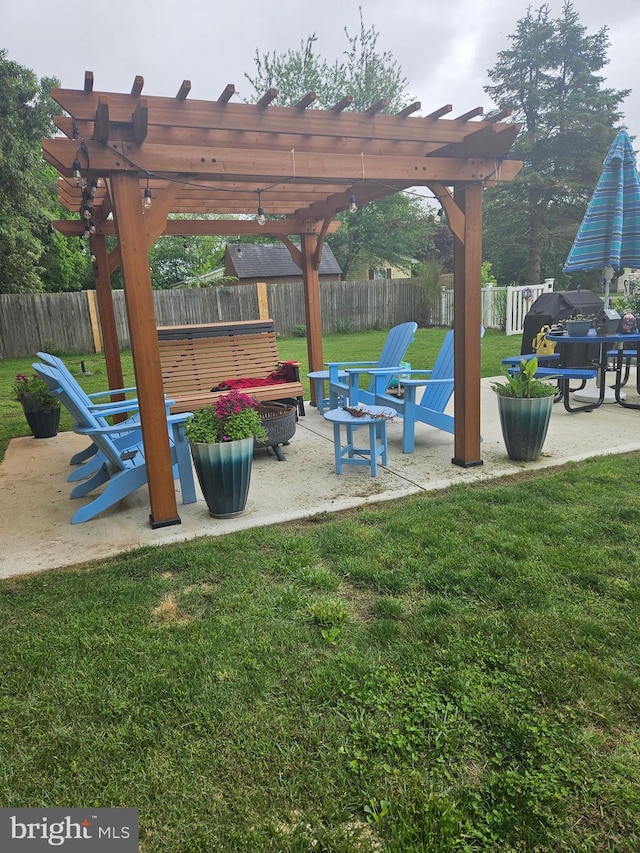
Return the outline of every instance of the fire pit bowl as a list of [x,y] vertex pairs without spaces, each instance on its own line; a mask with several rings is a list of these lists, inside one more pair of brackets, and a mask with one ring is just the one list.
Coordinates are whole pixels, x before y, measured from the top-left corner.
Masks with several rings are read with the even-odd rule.
[[288,445],[291,438],[295,433],[296,427],[296,406],[275,402],[266,402],[258,405],[257,410],[268,437],[267,441],[263,442],[254,441],[254,449],[272,448],[278,461],[287,461],[280,445]]

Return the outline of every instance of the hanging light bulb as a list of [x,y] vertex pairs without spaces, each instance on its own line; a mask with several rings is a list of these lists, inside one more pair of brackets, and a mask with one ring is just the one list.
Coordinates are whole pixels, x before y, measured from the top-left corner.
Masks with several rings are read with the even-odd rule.
[[80,170],[80,163],[78,159],[74,159],[72,167],[74,172],[74,178],[78,186],[81,186],[82,180],[82,176]]
[[89,230],[90,234],[95,234],[96,232],[96,227],[95,222],[93,219],[89,220]]
[[151,207],[152,200],[152,196],[151,191],[149,184],[149,178],[147,175],[146,187],[144,191],[144,199],[143,203],[145,208],[147,209]]
[[266,220],[264,214],[264,210],[261,204],[261,191],[259,190],[257,191],[258,197],[257,221],[260,226],[264,226]]
[[357,209],[357,205],[355,195],[352,193],[350,196],[349,212],[354,213]]
[[95,178],[91,181],[89,193],[92,199],[93,198],[94,198],[97,192],[98,186],[98,182]]

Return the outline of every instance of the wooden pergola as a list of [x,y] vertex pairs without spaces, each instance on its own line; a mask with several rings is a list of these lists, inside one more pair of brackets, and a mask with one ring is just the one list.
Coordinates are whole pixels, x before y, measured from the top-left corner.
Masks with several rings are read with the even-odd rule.
[[[416,102],[395,115],[383,114],[387,101],[381,100],[360,114],[349,110],[353,98],[347,96],[329,110],[311,109],[316,94],[310,93],[293,107],[276,107],[277,90],[271,89],[255,104],[231,103],[236,88],[229,84],[216,101],[189,100],[190,81],[183,82],[174,98],[142,96],[143,79],[136,76],[130,94],[94,92],[92,73],[86,72],[83,90],[53,89],[51,94],[65,114],[55,120],[61,135],[41,141],[45,158],[59,172],[59,198],[64,207],[79,214],[79,219],[53,223],[65,235],[90,237],[102,334],[110,388],[123,387],[110,276],[121,265],[148,473],[151,523],[153,527],[179,523],[170,456],[148,254],[148,249],[160,235],[270,235],[283,241],[303,273],[309,370],[323,369],[318,268],[325,236],[336,227],[336,213],[409,188],[426,187],[438,199],[454,237],[455,399],[454,463],[464,466],[480,465],[480,350],[483,187],[514,178],[522,163],[506,159],[520,126],[505,121],[508,111],[482,118],[481,106],[455,118],[446,118],[452,109],[449,104],[421,118],[415,115],[422,107]],[[217,218],[170,219],[171,213],[216,214]],[[106,236],[116,236],[117,248],[107,252]]]

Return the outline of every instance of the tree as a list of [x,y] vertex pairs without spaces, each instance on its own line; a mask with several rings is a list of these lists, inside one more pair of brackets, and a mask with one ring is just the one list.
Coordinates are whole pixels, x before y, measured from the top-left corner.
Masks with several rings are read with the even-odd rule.
[[[341,59],[331,63],[316,53],[317,36],[313,34],[296,50],[261,55],[257,49],[255,55],[256,75],[244,74],[255,90],[247,101],[255,102],[270,88],[278,88],[278,104],[293,106],[310,92],[316,92],[313,108],[330,108],[348,94],[353,97],[352,110],[363,111],[384,98],[388,102],[383,112],[397,113],[413,100],[407,95],[407,84],[399,65],[389,52],[380,53],[377,46],[378,34],[374,27],[366,28],[360,11],[360,32],[353,36],[345,29],[348,45]],[[361,274],[369,267],[383,265],[410,266],[412,258],[422,258],[434,249],[429,237],[436,229],[435,217],[421,199],[398,193],[358,208],[354,213],[340,213],[341,228],[327,239],[346,277]]]
[[603,88],[603,78],[597,74],[607,63],[608,38],[606,27],[588,35],[570,1],[566,0],[559,18],[553,19],[547,4],[534,11],[530,7],[510,37],[511,47],[499,53],[497,63],[488,73],[494,84],[484,88],[499,108],[511,107],[522,128],[513,149],[513,156],[525,164],[516,180],[487,191],[485,195],[485,252],[500,280],[519,280],[533,286],[546,277],[562,278],[561,269],[597,181],[609,146],[615,135],[614,127],[621,117],[619,106],[630,91]]
[[51,232],[51,218],[60,218],[62,209],[56,199],[56,172],[42,160],[40,140],[55,130],[51,116],[60,111],[49,96],[51,86],[60,84],[52,78],[38,79],[33,72],[8,59],[6,51],[0,50],[0,114],[2,118],[2,131],[0,135],[0,293],[39,292],[45,289],[70,289],[69,285],[80,287],[83,271],[89,262],[88,258],[83,258],[79,247]]
[[278,88],[278,104],[292,106],[310,92],[316,92],[314,107],[329,109],[347,94],[353,95],[352,108],[356,111],[364,111],[384,97],[389,102],[383,111],[391,114],[399,111],[411,101],[407,94],[407,80],[403,76],[399,65],[389,52],[379,53],[377,47],[378,34],[374,27],[366,28],[360,8],[360,33],[352,37],[345,26],[344,31],[349,45],[342,61],[336,59],[332,64],[315,53],[317,37],[314,33],[301,43],[300,49],[262,55],[256,50],[254,60],[256,67],[256,76],[244,75],[255,90],[247,101],[255,103],[270,87]]
[[347,278],[364,277],[370,267],[387,266],[391,265],[410,270],[413,259],[426,257],[435,254],[435,249],[431,238],[437,228],[434,215],[425,205],[421,198],[400,193],[396,193],[357,208],[353,213],[346,212],[338,215],[341,225],[340,229],[326,239]]
[[153,287],[159,289],[167,289],[191,279],[207,274],[220,267],[223,263],[225,247],[223,239],[219,237],[168,237],[160,237],[149,249],[149,259]]

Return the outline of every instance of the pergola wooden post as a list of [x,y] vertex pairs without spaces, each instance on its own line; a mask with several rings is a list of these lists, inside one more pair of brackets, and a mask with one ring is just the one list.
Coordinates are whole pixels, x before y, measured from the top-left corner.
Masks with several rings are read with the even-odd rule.
[[[124,386],[115,315],[109,270],[109,259],[106,244],[105,234],[95,234],[90,239],[92,252],[95,257],[94,268],[94,274],[102,337],[109,388],[118,389]],[[118,395],[113,399],[121,399],[124,395]]]
[[137,173],[117,172],[111,176],[111,190],[113,198],[117,234],[121,251],[122,266],[125,284],[125,297],[138,396],[150,499],[150,522],[152,527],[165,526],[179,522],[176,500],[165,408],[160,359],[144,223],[139,198],[139,179]]
[[482,464],[480,449],[480,388],[481,366],[480,330],[482,319],[481,283],[482,245],[482,188],[480,184],[471,184],[462,189],[454,189],[454,199],[464,216],[464,228],[463,241],[454,235],[454,387],[465,389],[465,394],[454,394],[454,409],[455,428],[453,464],[469,467]]
[[[41,141],[45,159],[59,171],[59,200],[68,210],[80,212],[80,220],[53,223],[64,235],[83,235],[87,218],[94,220],[100,314],[110,382],[123,383],[118,373],[119,351],[106,297],[110,273],[122,263],[126,304],[140,405],[153,526],[178,522],[169,452],[147,249],[162,234],[233,236],[267,234],[284,241],[303,272],[309,370],[323,369],[318,270],[324,236],[336,227],[335,215],[348,209],[353,197],[359,205],[414,187],[429,187],[442,204],[455,239],[455,464],[480,465],[480,327],[481,199],[483,187],[514,178],[523,164],[505,159],[518,133],[518,125],[504,121],[507,111],[482,119],[483,108],[475,108],[455,118],[447,118],[453,107],[447,104],[422,117],[415,115],[422,107],[416,102],[396,115],[383,114],[384,98],[360,114],[349,110],[353,99],[347,95],[330,109],[312,109],[316,93],[310,93],[293,107],[276,107],[277,90],[271,90],[255,104],[231,104],[234,86],[226,85],[217,101],[189,101],[190,82],[184,81],[174,98],[142,97],[144,80],[136,76],[130,94],[93,92],[93,74],[86,71],[84,90],[53,89],[51,94],[66,114],[55,119],[63,135]],[[217,214],[216,218],[170,220],[170,213]],[[104,237],[116,234],[118,245],[105,260]],[[143,199],[151,193],[153,207],[142,212]],[[258,206],[268,219],[263,226],[257,220]]]

